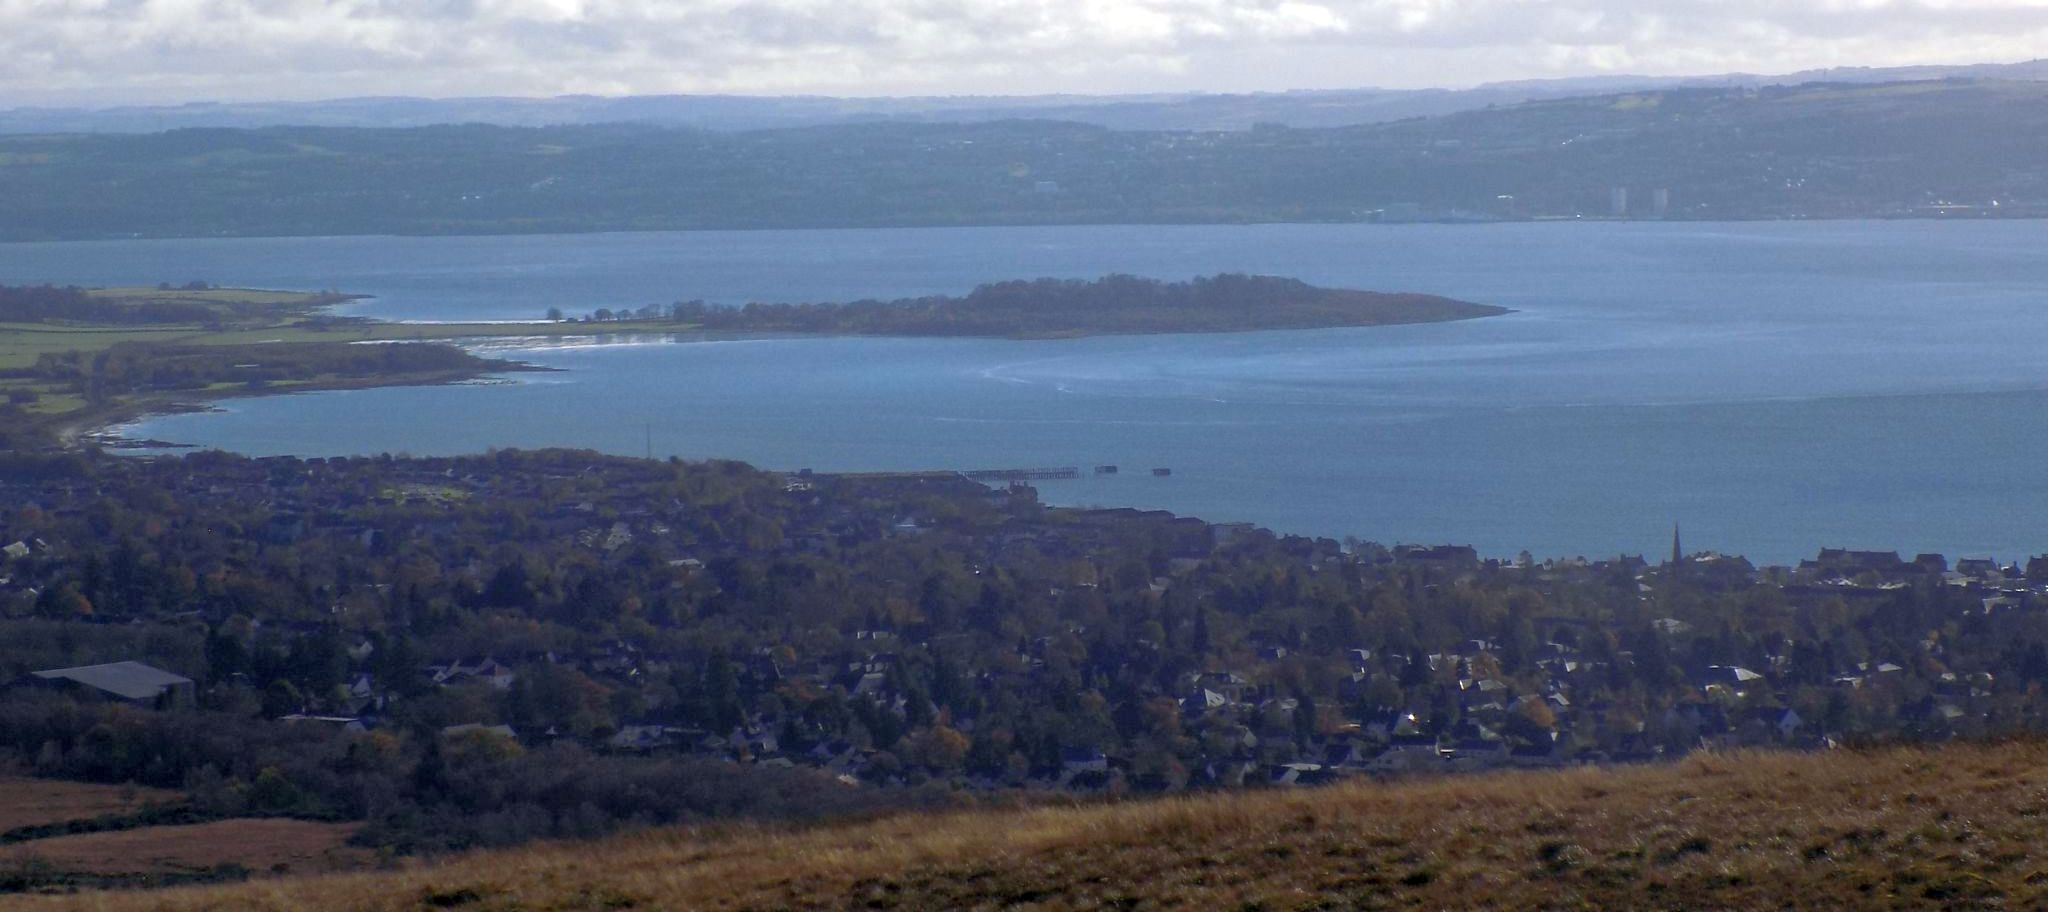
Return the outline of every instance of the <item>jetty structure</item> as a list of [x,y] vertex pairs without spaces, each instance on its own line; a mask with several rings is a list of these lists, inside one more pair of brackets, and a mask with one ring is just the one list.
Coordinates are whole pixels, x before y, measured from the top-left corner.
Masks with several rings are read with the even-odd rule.
[[[984,483],[1014,483],[1038,480],[1071,480],[1083,477],[1083,469],[1073,466],[1059,467],[999,468],[964,470],[924,470],[824,473],[843,477],[909,479],[958,477]],[[1119,475],[1119,466],[1106,464],[1093,467],[1092,474],[1099,477]],[[1171,476],[1173,470],[1169,468],[1152,468],[1149,473],[1157,478]],[[807,477],[815,473],[806,468],[797,474]]]
[[1003,481],[1065,479],[1079,478],[1081,473],[1079,467],[1060,467],[1058,468],[1028,468],[972,470],[961,472],[964,477],[977,481]]

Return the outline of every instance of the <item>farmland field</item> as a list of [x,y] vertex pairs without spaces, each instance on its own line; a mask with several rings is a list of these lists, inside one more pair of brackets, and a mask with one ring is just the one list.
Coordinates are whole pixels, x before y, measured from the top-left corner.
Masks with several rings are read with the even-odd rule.
[[25,827],[132,814],[148,805],[169,806],[183,803],[183,796],[176,792],[145,787],[105,785],[19,777],[0,777],[0,833]]
[[142,827],[134,829],[60,836],[0,847],[0,870],[38,862],[47,871],[103,876],[200,874],[233,864],[254,872],[312,873],[363,868],[374,858],[371,851],[346,845],[355,825],[271,818],[267,819],[234,819],[187,825]]

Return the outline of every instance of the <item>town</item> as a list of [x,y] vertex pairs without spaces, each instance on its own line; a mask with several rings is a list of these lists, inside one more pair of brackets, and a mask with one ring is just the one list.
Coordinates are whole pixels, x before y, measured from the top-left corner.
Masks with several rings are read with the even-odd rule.
[[[2048,674],[2048,564],[1827,549],[1797,566],[1756,568],[1743,558],[1674,549],[1667,559],[1492,559],[1465,547],[1334,542],[1136,510],[1047,508],[1024,483],[992,488],[961,477],[771,474],[733,463],[628,460],[579,451],[501,452],[466,458],[249,459],[208,452],[177,459],[13,454],[0,496],[0,681],[0,746],[41,774],[212,791],[228,810],[384,819],[383,838],[420,823],[403,795],[493,811],[540,799],[530,795],[467,796],[436,779],[447,766],[494,770],[567,757],[626,771],[680,761],[768,777],[877,806],[973,800],[976,795],[1118,794],[1248,786],[1307,786],[1339,778],[1661,761],[1707,746],[1815,749],[1875,740],[1933,740],[2029,730],[2048,708],[2030,682]],[[705,815],[704,807],[674,808],[647,819],[625,810],[587,810],[577,832]],[[205,749],[211,727],[275,739],[275,751]],[[366,787],[363,755],[373,748],[392,786]],[[558,807],[527,835],[573,830]],[[436,844],[500,843],[511,837],[469,831]]]

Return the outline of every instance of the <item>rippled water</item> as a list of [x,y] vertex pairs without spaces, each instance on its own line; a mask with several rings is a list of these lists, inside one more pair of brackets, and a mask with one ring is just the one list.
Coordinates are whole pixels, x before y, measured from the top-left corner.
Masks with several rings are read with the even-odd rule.
[[1469,541],[1489,553],[1606,554],[1667,549],[1671,522],[1683,521],[1688,545],[1790,561],[1825,544],[2015,557],[2048,550],[2048,494],[2037,454],[2048,442],[2048,223],[1888,223],[1110,227],[597,235],[567,237],[279,239],[0,245],[0,282],[134,283],[184,279],[374,293],[354,311],[397,319],[533,318],[552,305],[573,312],[699,297],[723,303],[957,292],[990,279],[1128,272],[1171,279],[1231,269],[1284,274],[1340,286],[1434,292],[1517,308],[1510,316],[1454,324],[1299,332],[1036,341],[831,338],[533,347],[517,356],[562,372],[518,375],[511,384],[326,393],[230,402],[220,413],[150,419],[132,433],[256,453],[459,452],[494,446],[565,445],[739,458],[776,468],[891,469],[1121,464],[1120,476],[1044,485],[1049,500],[1165,508],[1309,533],[1397,541]]

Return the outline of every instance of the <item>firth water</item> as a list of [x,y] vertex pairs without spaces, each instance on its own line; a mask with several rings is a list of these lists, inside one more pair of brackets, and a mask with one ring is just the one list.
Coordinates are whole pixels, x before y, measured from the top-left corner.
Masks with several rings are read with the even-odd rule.
[[347,312],[401,320],[537,319],[551,306],[573,313],[686,299],[814,301],[962,292],[983,281],[1125,272],[1170,280],[1227,271],[1281,274],[1333,286],[1437,293],[1517,309],[1509,316],[1429,326],[1044,341],[830,338],[498,346],[501,355],[561,370],[492,384],[319,393],[226,402],[215,412],[146,419],[129,434],[257,454],[465,453],[492,447],[582,446],[623,453],[735,458],[776,469],[892,470],[1121,465],[1119,475],[1041,484],[1050,502],[1158,508],[1330,537],[1475,544],[1487,555],[1661,553],[1678,521],[1689,545],[1790,562],[1825,545],[2020,558],[2048,547],[2048,222],[1922,222],[1521,224],[1482,226],[1152,226],[671,233],[528,237],[240,239],[0,245],[0,281],[105,285],[189,281],[374,294]]

